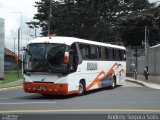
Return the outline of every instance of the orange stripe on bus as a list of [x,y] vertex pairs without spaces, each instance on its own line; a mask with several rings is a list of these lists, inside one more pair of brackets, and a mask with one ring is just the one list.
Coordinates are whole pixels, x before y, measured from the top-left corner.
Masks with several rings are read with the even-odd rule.
[[[115,73],[113,69],[113,68],[117,66],[118,68],[119,64],[117,63],[115,63],[109,71],[105,74],[104,70],[103,72],[102,70],[95,79],[86,89],[86,91],[90,90],[95,84],[98,84],[98,87],[101,88],[102,88],[101,80],[105,78],[107,76],[112,73],[114,76],[115,74]],[[124,71],[122,68],[117,75],[121,73],[121,72],[125,72]],[[101,78],[98,77],[100,76],[103,75],[103,77]],[[109,78],[111,78],[110,76]]]

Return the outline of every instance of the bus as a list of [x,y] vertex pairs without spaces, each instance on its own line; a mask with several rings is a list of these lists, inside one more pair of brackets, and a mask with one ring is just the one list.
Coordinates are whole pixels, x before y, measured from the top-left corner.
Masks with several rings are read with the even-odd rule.
[[24,62],[24,67],[23,74],[24,78],[23,87],[25,92],[30,93],[36,93],[44,95],[68,95],[72,94],[83,95],[87,91],[100,88],[109,87],[114,88],[118,85],[123,85],[125,81],[126,71],[126,51],[125,47],[121,46],[104,43],[87,40],[71,37],[55,36],[51,38],[47,37],[42,37],[36,38],[29,43],[25,49]]

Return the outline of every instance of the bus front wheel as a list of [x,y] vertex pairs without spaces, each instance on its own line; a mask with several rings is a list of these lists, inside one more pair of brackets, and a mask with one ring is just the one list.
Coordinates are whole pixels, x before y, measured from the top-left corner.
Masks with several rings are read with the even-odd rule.
[[79,86],[79,91],[77,95],[81,96],[82,95],[85,93],[85,83],[82,81],[80,81]]

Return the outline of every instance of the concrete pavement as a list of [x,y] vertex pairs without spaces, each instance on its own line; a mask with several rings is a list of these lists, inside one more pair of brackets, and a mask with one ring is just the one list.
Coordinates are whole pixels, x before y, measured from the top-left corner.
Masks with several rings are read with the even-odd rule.
[[[130,81],[130,82],[133,82],[142,85],[142,86],[148,87],[148,88],[152,88],[152,89],[160,89],[160,79],[158,79],[159,76],[155,77],[156,79],[153,79],[154,77],[153,75],[151,80],[151,76],[149,77],[149,80],[147,81],[142,78],[142,76],[141,76],[141,79],[139,79],[140,77],[137,77],[136,81],[135,78],[132,78],[132,77],[126,77],[126,81]],[[157,80],[156,80],[157,79]]]

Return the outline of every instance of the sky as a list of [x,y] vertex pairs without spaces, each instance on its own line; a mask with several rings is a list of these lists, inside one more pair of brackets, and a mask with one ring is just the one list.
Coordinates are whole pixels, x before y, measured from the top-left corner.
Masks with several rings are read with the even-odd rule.
[[[30,21],[34,19],[33,18],[34,14],[36,14],[37,10],[33,5],[35,5],[35,1],[41,1],[39,0],[0,0],[0,18],[4,18],[5,20],[5,47],[13,51],[14,49],[14,37],[15,39],[16,44],[15,45],[17,49],[17,37],[18,32],[17,32],[19,27],[21,27],[21,22],[22,24],[22,36],[21,47],[26,45],[27,44],[29,40],[33,39],[34,38],[30,36],[33,35],[34,35],[34,31],[31,29],[29,29],[25,23]],[[151,2],[155,2],[160,1],[160,0],[148,0]],[[40,29],[39,32],[40,34]]]
[[[33,30],[28,28],[28,27],[25,23],[25,22],[29,22],[34,19],[33,18],[34,14],[38,11],[37,10],[33,5],[35,5],[35,1],[41,1],[39,0],[0,0],[0,18],[4,18],[5,20],[5,47],[13,51],[14,47],[14,37],[15,39],[15,45],[17,49],[18,33],[18,28],[21,27],[21,22],[22,24],[22,37],[21,46],[25,46],[28,41],[34,38],[29,35],[34,35],[34,31]],[[22,21],[21,19],[22,17]]]

